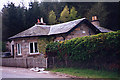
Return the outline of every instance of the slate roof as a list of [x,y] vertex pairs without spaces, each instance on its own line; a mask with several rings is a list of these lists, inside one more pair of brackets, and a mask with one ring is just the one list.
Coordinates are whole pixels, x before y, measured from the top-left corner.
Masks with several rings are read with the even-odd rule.
[[100,30],[100,32],[111,32],[112,30],[107,29],[103,27],[97,26],[95,26],[96,28]]
[[49,34],[48,35],[58,34],[63,33],[65,33],[71,30],[72,28],[85,19],[86,18],[81,18],[83,19],[79,19],[71,21],[64,23],[53,25],[51,25]]
[[10,37],[9,39],[15,38],[26,37],[38,36],[43,35],[48,35],[49,31],[50,31],[50,27],[45,25],[34,25],[34,26],[24,31],[19,33],[14,36]]
[[[53,25],[35,25],[32,27],[24,31],[17,34],[16,35],[9,38],[10,39],[18,38],[23,37],[27,37],[38,36],[49,35],[53,35],[58,34],[65,33],[69,31],[79,23],[84,20],[87,20],[84,18],[80,19],[79,19],[67,22],[59,24]],[[102,27],[95,26],[93,26],[101,32],[109,32],[111,31]]]

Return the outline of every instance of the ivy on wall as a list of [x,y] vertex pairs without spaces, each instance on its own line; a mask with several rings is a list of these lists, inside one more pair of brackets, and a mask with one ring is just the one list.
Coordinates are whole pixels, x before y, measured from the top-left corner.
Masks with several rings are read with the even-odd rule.
[[50,36],[51,37],[40,37],[38,40],[38,45],[39,53],[45,54],[46,47],[48,43],[53,42],[54,37]]

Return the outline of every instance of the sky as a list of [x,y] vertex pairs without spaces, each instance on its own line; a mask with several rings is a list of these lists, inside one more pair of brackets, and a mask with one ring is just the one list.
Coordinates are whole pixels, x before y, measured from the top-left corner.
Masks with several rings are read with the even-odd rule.
[[[23,2],[25,6],[28,7],[29,4],[29,2],[33,2],[34,0],[0,0],[0,12],[2,9],[3,8],[3,5],[6,5],[8,3],[12,2],[15,3],[16,6],[17,6],[22,3],[21,2]],[[40,0],[37,0],[38,1],[40,2]],[[35,1],[36,1],[36,0]]]

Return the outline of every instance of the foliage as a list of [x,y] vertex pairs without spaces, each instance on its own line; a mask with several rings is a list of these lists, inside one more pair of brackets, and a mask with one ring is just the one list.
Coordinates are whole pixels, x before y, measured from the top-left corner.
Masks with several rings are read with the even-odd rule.
[[75,7],[72,7],[70,11],[70,20],[72,20],[76,19],[77,15],[77,10],[76,12]]
[[66,56],[68,59],[69,60],[82,62],[80,63],[85,62],[91,63],[91,62],[99,65],[103,67],[104,67],[106,66],[103,64],[110,64],[105,67],[110,67],[108,68],[112,69],[116,68],[118,69],[119,67],[118,62],[119,64],[120,51],[119,46],[120,48],[120,40],[119,42],[120,36],[120,31],[116,31],[118,32],[101,33],[96,35],[80,37],[81,38],[76,38],[69,40],[67,40],[63,42],[54,42],[53,44],[53,42],[47,45],[46,49],[46,53],[48,57],[55,56],[59,57],[59,59],[61,59],[65,60]]
[[[99,16],[98,14],[98,19],[100,19],[100,22],[104,22],[105,25],[101,26],[113,30],[118,30],[120,29],[119,24],[120,26],[119,19],[119,5],[120,5],[117,1],[117,3],[102,3],[103,6],[100,9],[99,7],[94,9],[93,7],[95,7],[94,4],[98,5],[95,3],[97,2],[93,3],[84,3],[78,2],[80,3],[72,2],[56,2],[52,3],[48,2],[40,2],[42,3],[35,2],[31,2],[30,1],[29,6],[27,9],[24,5],[24,3],[23,1],[23,5],[17,6],[13,3],[9,3],[5,4],[2,10],[2,34],[4,34],[4,36],[2,36],[3,41],[5,41],[10,37],[14,35],[31,27],[37,22],[37,19],[43,17],[45,23],[47,24],[49,23],[48,16],[50,11],[53,10],[55,12],[57,21],[56,23],[60,23],[62,22],[58,22],[60,17],[60,15],[66,5],[67,5],[69,9],[73,7],[71,6],[74,6],[76,11],[77,11],[77,17],[76,19],[87,16],[87,19],[88,17],[90,21],[91,20],[91,16],[94,16],[86,13],[90,13],[96,11],[94,10],[99,10],[96,12],[100,12],[102,9],[102,12]],[[103,15],[106,14],[107,11],[109,13],[105,19]],[[103,20],[106,19],[105,21]],[[111,22],[112,20],[112,24]],[[105,26],[106,25],[108,26]]]
[[49,18],[48,21],[49,19],[49,24],[55,24],[56,22],[56,16],[54,11],[53,10],[49,12]]
[[0,41],[0,52],[5,52],[6,50],[6,44],[5,43],[7,42],[4,42]]
[[58,68],[50,70],[54,72],[59,72],[68,74],[79,77],[88,78],[116,78],[116,80],[119,78],[120,78],[119,74],[116,72],[100,71],[101,70],[97,71],[99,70],[86,69],[72,68]]
[[60,19],[59,19],[61,22],[65,22],[69,21],[69,10],[68,6],[65,6],[63,10],[60,15]]
[[38,40],[38,45],[39,53],[45,54],[46,47],[48,43],[52,42],[53,37],[40,37]]
[[[108,12],[107,10],[106,12],[106,8],[103,3],[97,3],[95,4],[94,4],[92,8],[88,11],[87,15],[86,15],[89,20],[91,20],[91,17],[96,15],[98,17],[98,21],[99,19],[100,21],[101,26],[102,26],[106,27],[106,23],[105,23],[107,18]],[[102,14],[102,15],[101,16],[101,14]]]
[[24,19],[24,8],[19,6],[16,7],[14,3],[9,3],[7,6],[6,4],[2,10],[3,13],[2,18],[2,23],[3,23],[2,27],[3,33],[1,34],[4,34],[3,39],[4,40],[7,38],[5,37],[9,37],[19,32],[24,30],[25,29],[24,24],[25,26]]

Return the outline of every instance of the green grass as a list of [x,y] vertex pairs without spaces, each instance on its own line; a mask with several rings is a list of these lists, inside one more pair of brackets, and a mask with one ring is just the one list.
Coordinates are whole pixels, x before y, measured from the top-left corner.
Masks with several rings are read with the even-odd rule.
[[110,72],[104,71],[100,71],[89,69],[85,69],[71,68],[58,68],[54,69],[51,69],[52,72],[59,72],[69,74],[75,76],[86,78],[119,78],[120,80],[120,77],[118,73],[116,72]]

